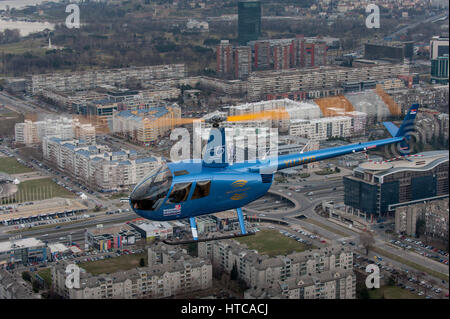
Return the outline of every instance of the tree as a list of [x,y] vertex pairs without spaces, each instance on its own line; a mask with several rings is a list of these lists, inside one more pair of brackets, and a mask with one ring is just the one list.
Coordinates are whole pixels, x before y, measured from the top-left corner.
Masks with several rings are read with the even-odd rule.
[[141,267],[145,267],[145,262],[144,258],[141,258],[139,262],[139,266]]
[[424,218],[418,218],[416,222],[416,237],[420,237],[421,235],[425,235],[426,231],[425,230],[425,222]]
[[33,291],[36,293],[38,293],[40,288],[40,285],[38,281],[36,280],[34,280],[32,284]]
[[370,298],[368,289],[367,288],[364,283],[357,283],[356,288],[356,293],[357,299],[368,299]]
[[389,277],[388,282],[388,286],[392,286],[396,285],[396,281],[397,283],[396,278],[398,277],[394,277],[393,275]]
[[370,232],[366,231],[365,231],[360,234],[360,241],[361,245],[365,248],[366,252],[366,255],[368,255],[369,250],[370,250],[375,242],[375,241],[372,234]]
[[26,281],[31,282],[31,276],[29,272],[28,271],[24,271],[23,273],[22,271],[22,278]]

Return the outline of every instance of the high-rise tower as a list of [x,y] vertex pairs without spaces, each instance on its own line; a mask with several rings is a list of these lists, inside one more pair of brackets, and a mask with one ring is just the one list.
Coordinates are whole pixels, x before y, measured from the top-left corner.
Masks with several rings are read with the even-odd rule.
[[253,0],[243,1],[242,0],[238,2],[238,40],[240,45],[246,45],[248,41],[257,40],[261,33],[261,5],[260,1],[255,1]]

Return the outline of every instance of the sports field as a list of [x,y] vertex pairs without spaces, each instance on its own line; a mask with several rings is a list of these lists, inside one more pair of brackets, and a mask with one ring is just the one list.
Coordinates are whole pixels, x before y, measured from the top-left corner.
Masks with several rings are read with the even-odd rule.
[[33,200],[41,200],[56,197],[71,197],[75,195],[62,187],[53,182],[50,178],[44,178],[42,179],[37,179],[25,181],[19,184],[19,189],[15,196],[16,200],[19,202]]
[[247,245],[251,250],[257,250],[261,254],[265,254],[271,257],[279,255],[284,255],[289,254],[293,252],[299,252],[304,251],[308,248],[304,244],[300,243],[293,239],[288,237],[281,234],[276,230],[264,230],[257,232],[254,236],[243,237],[235,239],[236,240]]
[[33,170],[21,164],[13,157],[0,157],[0,172],[4,172],[10,174],[18,174],[23,173],[32,172]]
[[145,265],[147,265],[147,253],[140,254],[136,254],[122,255],[118,257],[107,259],[92,261],[84,262],[77,265],[93,275],[96,275],[108,273],[113,273],[121,270],[124,271],[139,267],[140,259],[143,258],[145,262]]

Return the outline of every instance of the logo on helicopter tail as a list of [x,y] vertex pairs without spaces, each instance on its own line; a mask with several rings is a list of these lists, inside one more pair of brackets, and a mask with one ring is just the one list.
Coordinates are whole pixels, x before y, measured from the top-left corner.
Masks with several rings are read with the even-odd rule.
[[235,188],[239,187],[241,188],[244,187],[247,183],[247,181],[245,180],[237,180],[231,184],[232,186],[233,187],[237,187]]

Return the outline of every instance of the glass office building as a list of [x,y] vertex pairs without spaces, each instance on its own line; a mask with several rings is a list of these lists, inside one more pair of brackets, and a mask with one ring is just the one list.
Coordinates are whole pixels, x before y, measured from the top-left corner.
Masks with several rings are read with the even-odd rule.
[[257,40],[260,35],[261,31],[261,5],[260,1],[238,1],[238,40],[240,45],[246,45],[248,41]]

